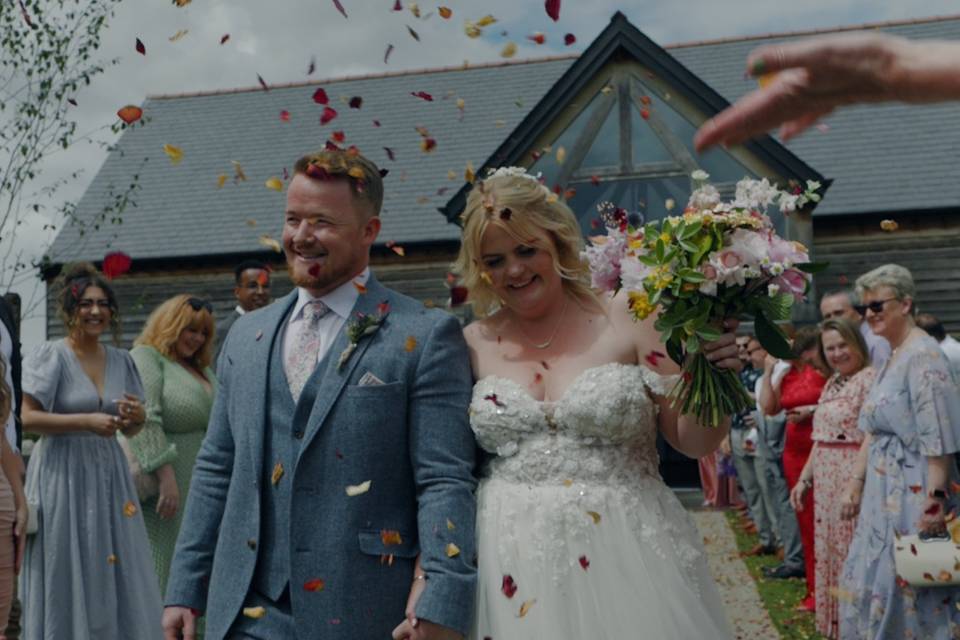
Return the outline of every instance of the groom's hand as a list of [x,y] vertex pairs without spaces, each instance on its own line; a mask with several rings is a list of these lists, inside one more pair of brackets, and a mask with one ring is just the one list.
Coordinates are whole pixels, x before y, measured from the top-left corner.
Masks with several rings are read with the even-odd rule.
[[196,640],[196,617],[190,608],[175,606],[169,606],[164,608],[162,619],[162,627],[164,634],[164,640]]
[[393,640],[463,640],[464,636],[454,630],[431,622],[423,619],[418,620],[415,628],[409,619],[405,619],[402,623],[395,628],[392,635]]

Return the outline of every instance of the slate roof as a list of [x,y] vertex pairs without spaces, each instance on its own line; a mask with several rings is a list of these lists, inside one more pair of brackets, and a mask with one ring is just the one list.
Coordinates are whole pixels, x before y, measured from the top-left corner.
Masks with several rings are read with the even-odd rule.
[[[320,147],[333,131],[344,130],[347,144],[355,144],[390,173],[385,180],[386,195],[381,240],[402,243],[456,241],[460,232],[437,212],[462,185],[466,162],[481,166],[577,58],[563,57],[340,79],[259,89],[148,98],[143,106],[148,125],[125,131],[79,203],[78,216],[84,220],[99,212],[110,185],[121,189],[139,167],[141,188],[135,197],[138,206],[125,212],[122,225],[105,224],[79,238],[77,226],[65,225],[51,249],[58,262],[77,259],[100,260],[109,245],[140,260],[259,252],[260,234],[279,235],[284,195],[263,186],[268,177],[280,177],[301,153]],[[813,130],[786,146],[802,160],[834,182],[815,216],[953,208],[960,202],[960,164],[954,162],[960,143],[960,103],[934,106],[883,105],[853,108],[827,119],[828,131]],[[757,45],[798,36],[778,35],[666,46],[672,56],[729,101],[756,87],[754,82],[743,77],[745,55]],[[960,39],[960,16],[877,26],[885,31],[912,38]],[[317,122],[321,108],[310,99],[317,85],[325,88],[340,116],[322,128]],[[415,125],[424,125],[439,144],[432,154],[421,153]],[[234,176],[230,160],[238,160],[249,180],[217,187],[217,175]],[[161,150],[166,142],[183,148],[183,160],[174,166]],[[350,109],[343,99],[362,96],[362,109]],[[414,91],[428,91],[435,99],[428,103],[409,94]],[[384,146],[394,149],[396,161],[388,160]],[[280,110],[290,111],[290,122],[280,121]],[[462,118],[455,102],[464,99]]]

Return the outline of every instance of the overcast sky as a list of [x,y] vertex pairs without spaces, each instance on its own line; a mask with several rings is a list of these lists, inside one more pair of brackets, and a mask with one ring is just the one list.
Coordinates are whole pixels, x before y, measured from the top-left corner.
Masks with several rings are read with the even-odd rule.
[[[603,28],[617,10],[659,44],[830,27],[958,13],[956,2],[945,0],[649,0],[626,2],[606,0],[563,0],[559,22],[554,23],[545,13],[543,0],[442,0],[453,12],[449,21],[437,15],[438,1],[418,2],[421,18],[414,16],[407,1],[402,12],[393,11],[394,0],[340,0],[348,16],[345,20],[330,0],[194,0],[181,9],[168,0],[127,0],[118,8],[106,31],[101,56],[121,60],[76,96],[79,132],[98,131],[97,140],[111,140],[103,128],[117,121],[116,110],[126,104],[141,104],[147,95],[256,86],[258,73],[270,84],[324,79],[348,75],[497,61],[506,42],[516,42],[518,59],[582,51]],[[77,200],[104,160],[105,153],[99,144],[82,143],[52,157],[43,170],[50,181],[83,166],[81,178],[58,192],[59,200]],[[34,215],[17,231],[15,243],[38,256],[53,238],[40,229],[51,220]],[[488,13],[499,20],[475,40],[464,35],[464,20],[476,21]],[[24,342],[28,348],[44,337],[42,314],[25,321]],[[525,37],[539,31],[547,40],[540,46]],[[571,48],[563,45],[563,35],[572,32],[578,40]],[[138,36],[146,46],[145,57],[133,49]],[[389,43],[395,46],[386,65],[383,56]],[[307,68],[314,57],[317,71],[308,78]],[[408,33],[408,26],[419,34],[419,43]],[[32,292],[24,287],[20,294],[29,299]],[[221,46],[220,39],[229,33],[230,39]],[[3,232],[4,242],[13,236]]]

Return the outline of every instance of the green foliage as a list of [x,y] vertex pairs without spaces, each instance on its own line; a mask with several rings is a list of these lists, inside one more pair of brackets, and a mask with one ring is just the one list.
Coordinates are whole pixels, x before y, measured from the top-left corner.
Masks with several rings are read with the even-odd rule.
[[[80,140],[91,139],[92,134],[78,135],[73,103],[79,92],[117,60],[97,60],[102,33],[120,0],[22,0],[3,0],[0,4],[0,235],[9,242],[27,215],[45,212],[50,219],[75,221],[75,205],[67,203],[52,211],[44,211],[58,189],[79,176],[79,170],[40,188],[43,162],[52,154],[67,149]],[[124,210],[133,203],[132,198],[137,189],[136,177],[130,185],[111,188],[104,198],[103,214],[89,224],[121,224]],[[29,267],[40,268],[40,264],[27,265],[8,253],[0,258],[0,288],[7,288]],[[110,130],[109,123],[101,129]]]

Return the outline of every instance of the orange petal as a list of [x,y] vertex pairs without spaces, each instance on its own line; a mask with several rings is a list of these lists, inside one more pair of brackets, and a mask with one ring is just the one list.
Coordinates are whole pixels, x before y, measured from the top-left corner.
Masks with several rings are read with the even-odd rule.
[[183,151],[178,147],[168,144],[164,144],[163,149],[164,153],[170,158],[171,163],[175,165],[179,164],[182,159],[183,155]]
[[439,15],[444,19],[449,19],[452,15],[452,11],[449,7],[441,6],[437,8]]
[[524,602],[521,607],[519,613],[518,617],[523,618],[530,610],[532,606],[536,603],[536,599],[532,599]]
[[138,508],[136,504],[132,501],[127,501],[124,506],[123,512],[125,516],[129,518],[134,516],[138,512]]
[[218,176],[217,183],[217,187],[221,189],[224,185],[228,177],[226,174],[221,174]]
[[393,530],[381,530],[381,539],[384,546],[398,545],[403,543],[399,531]]
[[405,348],[406,352],[411,352],[415,349],[417,345],[417,339],[413,336],[407,336],[405,343]]
[[368,291],[367,290],[366,286],[362,283],[357,281],[353,281],[353,284],[360,295],[364,294]]
[[117,112],[119,118],[129,125],[141,119],[143,112],[140,107],[133,105],[128,105],[119,109]]
[[275,465],[272,472],[271,481],[274,486],[276,486],[284,475],[284,468],[281,462],[279,460]]
[[303,588],[305,591],[312,592],[318,592],[323,590],[325,586],[324,580],[319,578],[315,578],[308,581],[304,583]]

